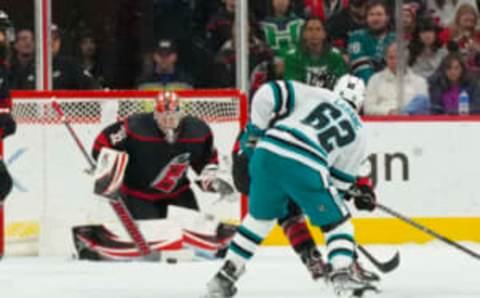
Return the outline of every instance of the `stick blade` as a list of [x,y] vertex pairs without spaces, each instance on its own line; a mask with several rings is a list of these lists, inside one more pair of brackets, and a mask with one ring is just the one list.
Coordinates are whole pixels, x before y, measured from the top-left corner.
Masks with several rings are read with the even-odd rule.
[[396,251],[395,255],[391,258],[385,262],[381,262],[372,256],[363,246],[359,245],[357,246],[360,251],[375,267],[383,273],[388,273],[394,270],[399,266],[400,262],[400,255],[398,251]]

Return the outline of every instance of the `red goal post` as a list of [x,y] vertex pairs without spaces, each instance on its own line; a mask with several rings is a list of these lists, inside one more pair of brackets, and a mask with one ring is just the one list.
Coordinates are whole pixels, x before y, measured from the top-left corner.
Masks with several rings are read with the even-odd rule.
[[[122,90],[100,91],[83,91],[12,91],[13,107],[12,112],[18,123],[17,134],[8,140],[5,145],[5,160],[9,162],[9,166],[16,182],[14,190],[8,199],[5,207],[7,252],[10,238],[15,242],[22,242],[26,239],[38,237],[40,251],[42,242],[40,230],[49,232],[62,226],[66,220],[66,227],[80,222],[81,218],[62,218],[61,213],[68,213],[86,209],[84,198],[92,193],[91,186],[82,173],[82,169],[87,167],[61,123],[59,118],[51,107],[52,100],[57,101],[88,150],[97,134],[107,125],[134,113],[149,111],[153,107],[152,103],[159,91],[138,91]],[[216,89],[214,90],[183,90],[177,92],[184,110],[188,113],[203,119],[209,123],[213,131],[216,145],[219,150],[222,164],[227,164],[236,137],[240,128],[246,124],[248,109],[248,99],[242,92],[232,89]],[[246,213],[246,198],[241,198],[239,206],[239,217]],[[42,241],[46,243],[58,240],[63,242],[62,236],[57,235]],[[53,248],[56,253],[43,253],[49,255],[63,254],[64,248]],[[64,229],[58,233],[61,235],[68,232]],[[51,220],[45,224],[42,219]]]

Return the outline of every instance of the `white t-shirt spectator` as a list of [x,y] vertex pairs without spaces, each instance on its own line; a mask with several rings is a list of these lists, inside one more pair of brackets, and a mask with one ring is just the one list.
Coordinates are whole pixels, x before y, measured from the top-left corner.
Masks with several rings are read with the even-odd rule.
[[418,96],[428,96],[428,88],[426,80],[422,77],[414,73],[411,69],[407,69],[404,79],[404,96],[402,100],[398,101],[397,80],[395,74],[390,69],[386,68],[384,70],[374,74],[368,83],[366,91],[366,99],[364,105],[364,113],[367,115],[379,115],[398,114],[405,106],[409,102],[414,98]]

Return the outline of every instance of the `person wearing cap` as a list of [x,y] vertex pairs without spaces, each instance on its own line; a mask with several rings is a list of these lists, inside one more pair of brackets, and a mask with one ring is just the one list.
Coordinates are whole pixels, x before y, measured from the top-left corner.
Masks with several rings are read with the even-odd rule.
[[157,46],[151,56],[151,60],[148,66],[150,68],[138,81],[138,89],[143,90],[169,90],[192,89],[192,81],[191,76],[177,66],[178,59],[177,48],[175,42],[169,39],[161,39],[157,44]]

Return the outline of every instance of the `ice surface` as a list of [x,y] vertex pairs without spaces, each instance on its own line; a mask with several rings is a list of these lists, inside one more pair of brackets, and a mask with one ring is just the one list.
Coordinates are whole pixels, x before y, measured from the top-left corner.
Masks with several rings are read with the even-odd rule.
[[[160,263],[100,263],[52,258],[5,258],[0,263],[0,298],[106,298],[195,298],[204,293],[205,284],[222,263],[218,262],[196,262],[172,264]],[[367,246],[380,259],[393,255],[394,250],[399,249],[401,256],[401,266],[395,271],[382,277],[382,293],[370,296],[382,298],[480,298],[480,261],[441,243],[431,243],[427,245],[382,246]],[[311,298],[315,297],[334,298],[332,291],[321,283],[312,281],[301,263],[289,248],[262,247],[248,266],[247,272],[240,281],[238,298]],[[480,244],[466,243],[471,248],[480,252]],[[371,269],[369,262],[363,259],[363,264]]]

